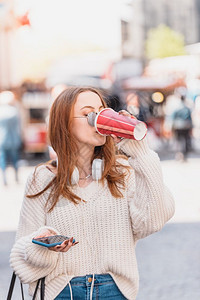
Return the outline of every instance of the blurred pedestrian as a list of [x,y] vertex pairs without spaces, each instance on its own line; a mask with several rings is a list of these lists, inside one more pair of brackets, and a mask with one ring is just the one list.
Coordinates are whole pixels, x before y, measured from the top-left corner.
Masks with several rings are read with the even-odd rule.
[[[28,283],[32,294],[38,279],[45,276],[46,285],[45,290],[46,300],[77,299],[100,299],[120,300],[124,299],[135,300],[138,289],[138,272],[135,251],[137,241],[161,229],[174,213],[174,201],[163,181],[160,162],[156,153],[150,149],[145,138],[141,141],[127,140],[121,140],[114,136],[103,136],[96,132],[95,127],[89,125],[87,116],[91,113],[99,113],[106,105],[101,94],[97,89],[76,87],[64,90],[56,99],[51,108],[49,122],[49,136],[51,144],[57,155],[57,161],[40,165],[28,179],[25,196],[22,207],[16,242],[13,247],[10,258],[11,265],[22,282]],[[32,243],[33,237],[47,237],[55,234],[69,236],[61,245],[48,248]],[[123,151],[126,155],[118,155],[114,142],[118,143],[117,148]],[[124,111],[120,114],[130,115]],[[79,243],[74,243],[73,238]]]
[[4,185],[7,185],[6,169],[9,163],[14,167],[15,173],[15,178],[18,182],[18,169],[19,151],[22,141],[21,136],[20,119],[19,115],[18,110],[14,105],[14,94],[9,91],[4,91],[0,93],[0,167],[2,171],[3,177],[3,181]]
[[191,111],[190,107],[186,104],[186,97],[185,93],[180,92],[179,97],[179,104],[173,112],[172,111],[171,117],[172,127],[172,131],[176,140],[176,158],[179,160],[186,160],[187,158],[188,153],[191,149],[191,142],[192,124],[192,120]]
[[139,95],[135,92],[129,94],[126,99],[126,103],[128,112],[129,112],[134,116],[141,121],[146,122],[147,122],[147,112],[146,110],[140,102],[139,99]]
[[200,141],[200,96],[197,96],[195,100],[194,107],[192,114],[193,126],[193,134],[195,139],[199,141]]

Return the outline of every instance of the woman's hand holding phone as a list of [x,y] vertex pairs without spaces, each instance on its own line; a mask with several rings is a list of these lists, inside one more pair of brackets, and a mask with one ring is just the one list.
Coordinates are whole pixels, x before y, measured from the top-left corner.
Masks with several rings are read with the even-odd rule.
[[[67,252],[71,247],[72,246],[76,245],[79,242],[74,242],[76,241],[72,238],[74,237],[68,238],[63,240],[63,236],[56,235],[56,233],[50,230],[47,230],[46,232],[36,237],[31,241],[42,246],[48,247],[48,249],[57,252]],[[61,238],[62,242],[63,243],[59,242],[59,244],[51,246],[51,242],[44,241],[43,238],[46,238],[44,237],[49,238],[47,237],[52,237],[53,241],[52,243],[54,244],[55,242],[55,237],[57,241],[59,237]]]
[[54,246],[55,247],[50,247],[49,249],[56,252],[67,252],[70,248],[78,243],[79,242],[74,242],[73,244],[73,237],[70,237],[72,238],[66,240],[62,242],[62,244]]

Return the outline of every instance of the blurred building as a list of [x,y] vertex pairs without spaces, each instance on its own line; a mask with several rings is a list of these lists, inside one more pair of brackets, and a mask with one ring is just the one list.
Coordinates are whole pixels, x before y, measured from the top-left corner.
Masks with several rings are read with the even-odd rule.
[[18,29],[22,26],[30,25],[29,20],[27,14],[19,16],[15,12],[15,0],[0,0],[0,90],[7,89],[18,86],[21,83],[22,79],[19,71],[21,66],[21,63],[19,59],[20,48],[20,44],[16,34]]
[[200,0],[176,0],[172,1],[166,0],[161,0],[157,1],[153,0],[131,0],[126,2],[122,15],[121,23],[122,37],[122,57],[132,57],[142,59],[144,56],[145,42],[149,29],[157,27],[160,24],[164,24],[176,31],[182,33],[185,38],[185,43],[190,44],[198,42],[200,39]]

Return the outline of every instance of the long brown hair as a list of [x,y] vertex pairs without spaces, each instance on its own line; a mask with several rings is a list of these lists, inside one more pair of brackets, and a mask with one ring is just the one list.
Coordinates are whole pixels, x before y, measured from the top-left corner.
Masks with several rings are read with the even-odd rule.
[[[63,163],[58,163],[56,176],[53,179],[42,191],[34,195],[28,195],[28,197],[33,198],[40,195],[52,186],[52,189],[49,198],[47,202],[51,201],[50,206],[50,210],[52,210],[58,201],[59,196],[62,196],[78,204],[82,199],[72,192],[71,185],[72,174],[77,162],[77,149],[76,142],[71,131],[74,106],[79,94],[85,92],[90,91],[97,94],[100,98],[103,106],[107,108],[107,106],[100,92],[96,89],[89,87],[72,87],[66,89],[57,97],[52,106],[50,112],[48,135],[50,143],[56,153],[58,158],[58,161]],[[114,197],[118,198],[123,196],[121,190],[125,188],[125,175],[128,168],[120,163],[117,159],[115,145],[111,137],[107,136],[106,141],[104,145],[95,147],[94,153],[92,160],[96,158],[104,158],[104,169],[101,180],[102,184],[106,178],[110,192]]]

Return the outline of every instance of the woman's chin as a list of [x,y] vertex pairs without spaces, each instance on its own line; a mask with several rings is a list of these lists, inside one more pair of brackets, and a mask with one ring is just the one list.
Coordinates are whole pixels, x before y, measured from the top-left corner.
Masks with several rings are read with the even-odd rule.
[[106,136],[102,136],[98,134],[97,133],[96,140],[96,144],[95,142],[96,145],[94,146],[101,146],[105,144],[106,140]]

